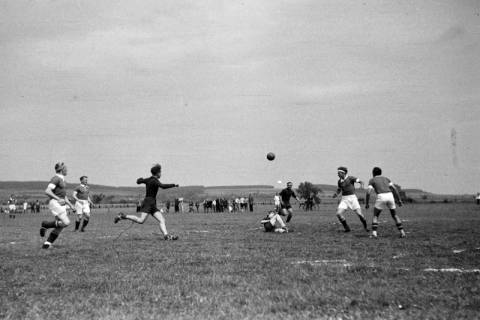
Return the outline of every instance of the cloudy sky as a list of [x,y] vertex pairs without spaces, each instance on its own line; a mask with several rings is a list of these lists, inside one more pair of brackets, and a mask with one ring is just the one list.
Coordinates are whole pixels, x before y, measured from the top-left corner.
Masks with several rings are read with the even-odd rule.
[[[55,162],[64,160],[70,168],[68,180],[76,184],[80,175],[88,174],[91,183],[124,186],[133,185],[138,176],[148,176],[150,166],[159,161],[163,166],[163,181],[188,185],[277,184],[277,180],[336,184],[336,167],[346,165],[352,174],[368,181],[372,166],[381,166],[387,176],[405,188],[418,188],[439,193],[474,193],[480,190],[480,5],[477,1],[305,1],[301,0],[187,1],[0,0],[0,127],[0,180],[47,180],[52,176]],[[264,156],[270,150],[277,155],[276,161],[268,162]]]

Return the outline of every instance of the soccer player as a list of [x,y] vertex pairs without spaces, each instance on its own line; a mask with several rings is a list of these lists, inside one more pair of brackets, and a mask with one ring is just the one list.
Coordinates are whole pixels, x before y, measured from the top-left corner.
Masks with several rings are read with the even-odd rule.
[[8,202],[8,208],[9,218],[13,218],[13,220],[16,216],[15,217],[16,209],[16,203],[17,201],[14,195],[12,194],[9,199]]
[[71,223],[68,217],[66,208],[67,204],[74,212],[75,208],[66,196],[66,186],[65,177],[67,174],[67,166],[62,162],[60,162],[55,165],[55,170],[56,174],[51,179],[44,193],[49,197],[49,208],[55,218],[53,221],[45,221],[41,222],[40,235],[43,239],[48,229],[53,228],[42,247],[44,249],[50,248],[61,232],[66,227]]
[[86,227],[89,222],[90,216],[90,205],[94,206],[89,194],[90,192],[88,184],[88,177],[83,175],[80,179],[80,185],[76,187],[73,193],[73,197],[75,200],[76,218],[75,227],[74,231],[78,231],[83,218],[83,223],[81,229],[80,227],[80,232],[84,232]]
[[398,191],[392,182],[386,177],[382,176],[382,170],[378,167],[374,167],[372,171],[373,177],[369,182],[366,197],[365,209],[369,208],[370,195],[373,189],[377,193],[377,198],[374,207],[374,213],[372,225],[372,237],[377,239],[378,218],[382,210],[388,208],[390,211],[391,215],[394,220],[402,238],[406,237],[401,220],[396,213],[395,198],[398,199],[399,206],[403,205]]
[[156,164],[151,169],[152,176],[148,178],[137,178],[137,184],[146,184],[146,195],[143,201],[140,214],[140,218],[134,215],[126,215],[120,212],[116,218],[115,216],[114,223],[117,223],[121,220],[130,220],[136,223],[143,224],[149,214],[153,216],[159,223],[160,229],[164,236],[164,240],[177,240],[179,236],[168,234],[166,227],[164,218],[161,210],[156,207],[156,198],[159,188],[165,189],[180,186],[177,184],[162,184],[159,180],[161,176],[161,164]]
[[284,189],[279,193],[281,201],[279,214],[283,216],[287,216],[286,221],[288,224],[291,219],[293,214],[293,210],[291,205],[290,202],[291,197],[295,198],[298,201],[300,201],[296,194],[295,193],[292,189],[293,184],[291,183],[293,182],[287,182],[286,188]]
[[288,229],[286,225],[278,213],[274,211],[270,211],[267,215],[261,222],[265,228],[265,232],[276,232],[281,233],[288,232]]
[[279,211],[280,209],[280,197],[277,192],[274,197],[274,202],[275,210]]
[[337,173],[339,178],[338,183],[338,187],[337,192],[333,195],[333,199],[337,197],[341,194],[342,196],[338,206],[336,214],[339,220],[342,224],[346,233],[351,231],[344,216],[344,212],[348,209],[352,210],[356,213],[363,225],[364,229],[368,232],[367,223],[365,218],[361,211],[361,208],[357,197],[355,193],[355,183],[361,184],[362,189],[364,184],[361,180],[353,176],[348,176],[348,169],[342,166],[337,168]]

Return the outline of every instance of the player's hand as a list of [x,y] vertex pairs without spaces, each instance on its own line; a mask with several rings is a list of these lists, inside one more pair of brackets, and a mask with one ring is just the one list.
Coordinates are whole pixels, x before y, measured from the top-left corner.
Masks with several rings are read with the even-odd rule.
[[64,199],[59,199],[58,201],[59,205],[63,206],[64,204],[65,206],[66,202]]
[[366,204],[365,207],[365,209],[369,209],[370,205],[368,204]]

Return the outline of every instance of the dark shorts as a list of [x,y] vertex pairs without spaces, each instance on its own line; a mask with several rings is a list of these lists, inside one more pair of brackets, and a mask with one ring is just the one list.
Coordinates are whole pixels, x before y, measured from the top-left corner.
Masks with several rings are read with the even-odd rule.
[[141,212],[147,213],[152,215],[156,212],[160,211],[156,206],[156,199],[152,198],[145,198],[140,209],[140,213]]
[[264,222],[264,227],[266,232],[273,232],[275,228],[270,222],[266,222],[265,224]]
[[281,209],[287,209],[287,210],[292,208],[292,205],[289,203],[283,204],[282,202],[281,207]]

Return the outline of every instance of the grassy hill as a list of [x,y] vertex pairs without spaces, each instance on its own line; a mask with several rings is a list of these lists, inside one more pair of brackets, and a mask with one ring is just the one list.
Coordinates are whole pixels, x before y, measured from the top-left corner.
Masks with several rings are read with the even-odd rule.
[[[258,200],[271,199],[275,193],[282,189],[269,185],[259,185],[205,186],[197,185],[199,186],[186,186],[178,188],[168,189],[159,192],[159,201],[172,200],[177,197],[183,197],[185,200],[202,201],[207,198],[212,199],[216,197],[224,197],[228,198],[252,195]],[[49,181],[0,181],[0,203],[5,204],[11,194],[15,194],[19,201],[32,201],[36,200],[45,201],[46,197],[44,191]],[[131,202],[135,202],[144,197],[144,186],[120,186],[120,187],[90,184],[91,195],[103,195],[105,203]],[[434,194],[418,189],[407,188],[402,190],[406,193],[406,197],[411,199],[416,202],[458,202],[473,201],[472,195],[444,195]],[[322,190],[321,198],[329,198],[337,189],[336,185],[322,184],[314,184]],[[69,195],[76,184],[69,184]],[[363,198],[363,192],[359,190],[358,196]]]

